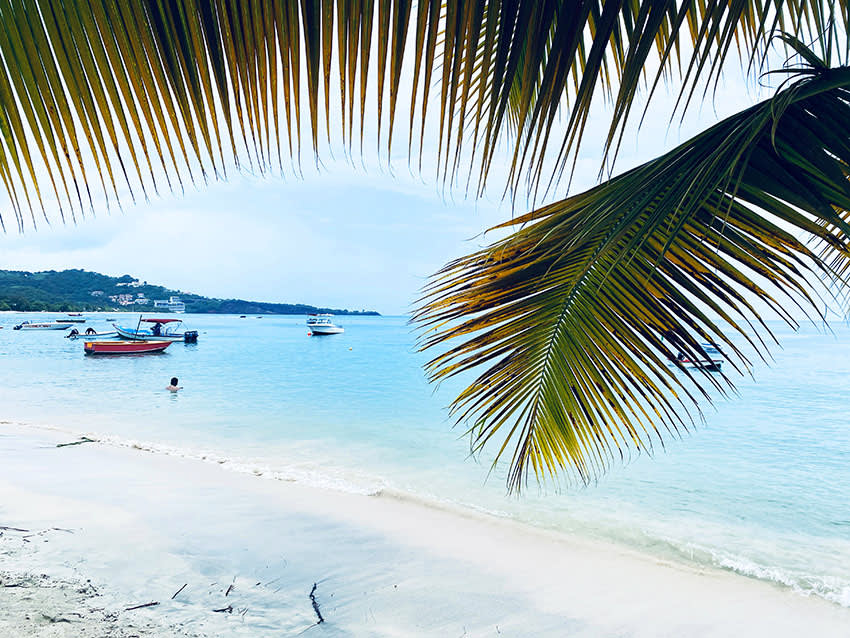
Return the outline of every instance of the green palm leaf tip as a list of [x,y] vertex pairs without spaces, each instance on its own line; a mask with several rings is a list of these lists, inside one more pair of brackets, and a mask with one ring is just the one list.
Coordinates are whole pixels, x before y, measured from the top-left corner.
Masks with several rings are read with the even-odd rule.
[[423,329],[421,348],[443,350],[427,364],[432,381],[475,371],[474,381],[452,402],[453,413],[470,427],[472,450],[496,445],[495,463],[507,456],[509,489],[520,490],[532,476],[539,481],[566,475],[586,484],[630,452],[652,452],[653,444],[680,433],[701,401],[711,401],[711,388],[723,393],[733,386],[727,376],[688,370],[675,360],[676,351],[704,357],[700,341],[724,345],[731,365],[743,371],[752,365],[735,341],[743,339],[761,356],[767,351],[758,334],[772,334],[764,323],[754,327],[746,317],[759,315],[750,300],[756,298],[793,326],[789,303],[809,313],[818,314],[812,286],[822,279],[839,280],[850,262],[850,227],[843,219],[850,210],[850,136],[840,123],[850,119],[850,68],[808,70],[773,98],[725,120],[664,155],[600,185],[502,225],[518,229],[509,237],[446,266],[430,282],[415,320]]

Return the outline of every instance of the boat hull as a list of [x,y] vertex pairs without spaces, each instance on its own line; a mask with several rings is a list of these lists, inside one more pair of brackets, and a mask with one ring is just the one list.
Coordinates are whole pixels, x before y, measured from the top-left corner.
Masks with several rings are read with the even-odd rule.
[[65,330],[72,327],[73,323],[49,323],[27,324],[21,324],[15,327],[16,330]]
[[81,333],[72,331],[65,337],[73,340],[78,338],[90,340],[97,338],[113,338],[119,336],[117,331],[105,332],[101,332]]
[[129,354],[140,354],[158,352],[164,351],[173,342],[167,341],[86,341],[84,345],[85,354],[98,355]]
[[713,372],[720,372],[722,368],[723,359],[711,359],[693,360],[686,358],[678,360],[680,364],[687,368],[696,369],[701,369]]
[[318,336],[324,335],[328,335],[344,333],[344,328],[337,326],[309,326],[311,333]]

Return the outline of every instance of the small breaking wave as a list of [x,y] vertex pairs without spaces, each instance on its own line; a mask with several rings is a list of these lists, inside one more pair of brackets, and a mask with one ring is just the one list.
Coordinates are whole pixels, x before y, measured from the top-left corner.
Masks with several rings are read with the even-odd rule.
[[850,607],[850,583],[842,582],[837,578],[832,578],[803,574],[794,574],[779,567],[762,565],[748,558],[714,551],[710,553],[713,555],[713,563],[719,567],[749,577],[767,581],[785,586],[797,593],[806,596],[814,595],[844,607]]
[[379,494],[386,486],[382,480],[364,474],[326,466],[321,468],[309,467],[305,462],[280,460],[273,465],[255,460],[227,454],[214,450],[203,450],[93,432],[84,433],[52,425],[7,421],[9,425],[59,432],[70,436],[85,437],[96,443],[111,447],[135,450],[159,455],[199,461],[236,473],[253,475],[263,479],[297,483],[313,487],[355,494],[373,496]]
[[196,460],[218,466],[225,470],[243,474],[250,474],[264,479],[297,483],[319,488],[343,492],[370,496],[379,493],[384,486],[383,482],[363,476],[354,476],[351,472],[325,467],[321,469],[306,467],[298,462],[290,466],[284,462],[279,465],[273,466],[248,459],[223,455],[215,451],[196,450],[110,436],[98,437],[98,442],[114,447],[132,449],[186,459]]
[[[747,577],[785,587],[802,596],[815,596],[843,607],[850,608],[850,579],[845,575],[824,573],[818,574],[812,572],[811,565],[798,563],[782,566],[770,564],[771,554],[763,552],[762,560],[741,553],[697,543],[683,541],[667,536],[658,539],[674,557],[686,563],[700,567],[709,567],[731,572]],[[822,554],[841,555],[842,551],[836,548],[820,548]]]

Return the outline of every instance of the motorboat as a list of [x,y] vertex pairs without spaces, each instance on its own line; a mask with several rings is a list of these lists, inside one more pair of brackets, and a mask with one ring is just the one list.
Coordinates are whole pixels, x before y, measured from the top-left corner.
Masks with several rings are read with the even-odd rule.
[[[118,334],[124,339],[150,341],[166,340],[171,342],[180,341],[188,343],[197,343],[198,331],[182,331],[182,320],[174,318],[145,318],[140,320],[138,328],[128,328],[113,324]],[[140,324],[146,324],[143,329]]]
[[688,368],[695,368],[713,372],[720,372],[724,358],[724,354],[716,345],[706,342],[699,344],[702,350],[706,356],[701,356],[696,352],[694,358],[680,351],[676,357],[676,361]]
[[335,315],[329,314],[314,314],[308,316],[306,323],[311,335],[324,335],[339,334],[344,332],[344,328],[334,324],[332,320]]
[[167,300],[154,300],[154,308],[157,309],[178,313],[185,313],[185,304],[178,296],[172,296]]
[[67,316],[62,319],[61,318],[61,322],[66,323],[86,323],[86,318],[80,313],[68,313]]
[[119,336],[117,331],[97,332],[93,327],[88,327],[82,335],[77,328],[72,328],[65,337],[73,340],[82,337],[89,339],[96,337],[99,338],[111,338]]
[[74,323],[59,321],[35,323],[27,321],[25,321],[13,327],[14,330],[64,330],[70,328]]
[[172,341],[146,341],[135,340],[131,341],[86,341],[84,344],[84,352],[88,355],[107,355],[130,354],[139,354],[161,352],[171,345]]

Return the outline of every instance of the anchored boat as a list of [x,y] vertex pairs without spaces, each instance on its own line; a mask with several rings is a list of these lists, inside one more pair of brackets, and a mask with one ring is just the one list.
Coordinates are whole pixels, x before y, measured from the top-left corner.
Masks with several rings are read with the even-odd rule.
[[13,327],[14,330],[64,330],[70,328],[73,324],[69,322],[60,322],[56,321],[50,322],[34,323],[27,321],[25,321]]
[[84,335],[81,335],[77,328],[72,328],[64,337],[73,340],[83,336],[88,339],[95,338],[110,338],[119,336],[117,331],[97,332],[94,328],[90,327],[85,330]]
[[344,327],[335,325],[332,320],[334,314],[315,314],[309,315],[306,323],[311,335],[326,335],[344,333]]
[[173,342],[169,341],[145,341],[136,340],[132,341],[86,341],[84,345],[84,353],[94,355],[119,354],[138,354],[158,352],[164,351]]
[[675,359],[686,367],[703,369],[708,371],[717,372],[721,371],[724,356],[721,350],[716,346],[710,343],[705,342],[700,344],[701,348],[706,356],[702,357],[697,352],[694,357],[689,356],[680,351]]
[[182,320],[173,318],[160,319],[156,318],[140,319],[140,325],[143,323],[151,327],[128,328],[113,324],[113,326],[121,337],[128,340],[157,341],[163,340],[172,342],[177,341],[183,341],[187,343],[197,343],[198,331],[182,331]]

